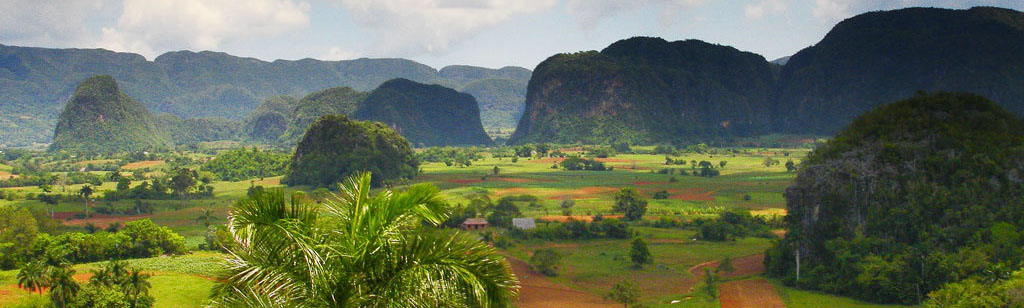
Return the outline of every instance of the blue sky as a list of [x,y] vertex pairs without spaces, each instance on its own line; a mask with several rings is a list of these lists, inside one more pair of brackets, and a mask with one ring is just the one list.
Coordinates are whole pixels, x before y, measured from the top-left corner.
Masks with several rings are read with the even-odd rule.
[[541,61],[555,53],[598,50],[617,40],[634,36],[655,36],[671,40],[698,39],[761,54],[769,60],[789,55],[820,40],[836,22],[863,12],[917,6],[964,8],[983,5],[1024,10],[1024,1],[964,0],[654,0],[61,0],[3,0],[0,7],[0,36],[0,44],[11,45],[68,48],[101,48],[142,54],[151,60],[163,52],[179,50],[212,50],[267,60],[312,58],[330,60],[398,57],[412,59],[438,68],[456,63],[496,68],[511,65],[533,68]]

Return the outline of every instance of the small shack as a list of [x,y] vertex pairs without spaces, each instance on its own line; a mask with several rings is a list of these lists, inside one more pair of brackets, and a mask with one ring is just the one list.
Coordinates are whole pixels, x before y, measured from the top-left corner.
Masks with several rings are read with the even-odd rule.
[[488,226],[488,222],[482,218],[469,218],[464,221],[459,227],[463,230],[478,230],[486,228]]
[[536,224],[534,219],[532,218],[513,218],[512,223],[513,226],[522,230],[528,230],[536,228]]

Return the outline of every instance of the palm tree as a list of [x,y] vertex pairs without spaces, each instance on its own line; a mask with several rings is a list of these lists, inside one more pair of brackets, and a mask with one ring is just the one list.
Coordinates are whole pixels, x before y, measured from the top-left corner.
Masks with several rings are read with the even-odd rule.
[[46,272],[46,268],[42,262],[31,262],[23,265],[17,275],[17,279],[18,287],[26,289],[32,292],[38,291],[40,295],[42,295],[43,289],[47,287],[49,278]]
[[93,275],[90,279],[90,283],[98,284],[110,287],[118,286],[122,285],[129,275],[128,263],[125,261],[110,261],[100,268],[92,271]]
[[89,216],[90,197],[93,193],[93,188],[89,185],[85,185],[80,189],[79,194],[84,198],[86,202],[86,206],[85,217],[88,218]]
[[123,285],[125,290],[132,298],[132,303],[131,307],[133,308],[138,306],[138,301],[141,295],[147,294],[151,286],[149,281],[150,275],[144,274],[139,269],[132,269],[126,278],[126,280]]
[[226,260],[227,270],[214,290],[214,305],[226,307],[510,307],[518,292],[518,283],[507,262],[483,242],[452,232],[430,231],[421,222],[437,226],[447,218],[450,208],[441,198],[438,189],[430,184],[413,185],[403,192],[383,191],[370,198],[370,173],[350,177],[340,188],[340,192],[322,205],[306,201],[300,194],[293,194],[289,203],[280,189],[256,193],[252,198],[239,199],[228,219],[228,229],[235,241]]
[[56,308],[61,308],[68,307],[69,303],[72,302],[80,289],[79,285],[73,278],[75,271],[69,267],[63,266],[61,267],[51,267],[50,271],[50,292],[51,300]]
[[214,214],[214,212],[210,209],[204,209],[199,217],[196,218],[196,221],[199,221],[203,223],[205,227],[209,228],[210,225],[212,220],[216,220],[217,218]]

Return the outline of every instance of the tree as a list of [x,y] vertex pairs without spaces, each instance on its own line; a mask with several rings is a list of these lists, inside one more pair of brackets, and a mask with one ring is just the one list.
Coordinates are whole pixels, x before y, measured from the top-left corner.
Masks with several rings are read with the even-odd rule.
[[294,193],[288,202],[282,189],[271,190],[238,200],[228,218],[232,242],[226,262],[231,265],[221,276],[212,296],[215,305],[233,306],[346,307],[388,307],[411,306],[438,307],[511,307],[516,296],[518,281],[509,272],[505,259],[484,243],[456,232],[433,230],[422,225],[439,226],[453,208],[444,201],[438,189],[429,183],[412,185],[400,192],[385,190],[370,197],[371,177],[368,172],[349,177],[339,188],[339,192],[321,205],[309,202]]
[[50,278],[50,294],[51,300],[55,307],[60,308],[70,307],[79,291],[80,287],[73,277],[76,271],[68,266],[58,266],[49,268]]
[[774,165],[780,164],[779,163],[779,161],[774,159],[771,157],[765,157],[765,158],[762,164],[766,167],[771,167]]
[[495,205],[491,214],[486,217],[490,225],[498,227],[507,227],[511,226],[513,217],[514,218],[522,216],[521,211],[515,203],[512,196],[500,198],[496,206]]
[[199,217],[196,218],[196,221],[202,222],[205,225],[203,226],[208,228],[211,224],[211,220],[216,220],[217,218],[214,214],[213,210],[206,208],[208,209],[203,209]]
[[529,262],[533,268],[544,275],[553,277],[557,275],[557,268],[559,265],[560,255],[551,248],[544,249],[539,249],[535,251]]
[[170,186],[171,190],[178,194],[181,200],[183,207],[188,193],[196,184],[196,179],[197,175],[194,171],[184,168],[182,168],[177,170],[175,175],[170,179]]
[[643,199],[635,189],[631,188],[624,188],[615,194],[615,204],[613,208],[614,212],[624,213],[624,219],[631,221],[639,220],[646,213],[647,201]]
[[567,198],[561,202],[560,207],[562,208],[563,212],[564,215],[568,216],[572,214],[572,208],[575,204],[574,200],[570,198]]
[[51,219],[55,218],[54,217],[55,206],[59,203],[59,199],[57,196],[50,194],[42,194],[37,197],[38,200],[48,205],[49,214]]
[[635,267],[640,268],[645,264],[649,264],[653,263],[653,258],[647,246],[645,241],[641,238],[637,237],[632,243],[631,248],[630,257]]
[[703,289],[708,296],[712,299],[716,299],[718,296],[718,281],[719,277],[708,267],[706,266],[704,276],[704,284]]
[[49,278],[47,274],[47,270],[44,264],[40,260],[23,264],[17,275],[17,281],[18,287],[26,289],[30,292],[34,292],[38,291],[40,295],[42,295],[43,289],[47,287],[49,282]]
[[120,192],[121,191],[126,191],[130,189],[130,187],[131,181],[126,177],[119,177],[118,182],[117,180],[116,190]]
[[787,172],[793,172],[797,170],[797,166],[796,165],[792,160],[788,160],[785,164],[785,166],[787,170]]
[[121,172],[114,171],[109,173],[108,178],[111,182],[115,182],[116,183],[121,181],[122,177],[120,173]]
[[720,161],[719,164],[720,167],[723,168],[727,165],[727,161]]
[[632,304],[636,303],[640,296],[640,289],[630,282],[623,280],[613,286],[610,292],[603,297],[606,299],[610,299],[622,304],[624,308],[628,308]]
[[90,197],[93,193],[93,188],[89,185],[85,185],[80,189],[79,194],[85,199],[86,205],[85,216],[89,218],[89,209],[91,201],[90,202]]
[[147,296],[152,284],[149,281],[150,275],[144,274],[138,269],[131,269],[128,274],[123,284],[124,290],[130,297],[132,301],[131,306],[133,308],[139,307],[139,300]]
[[731,257],[727,257],[720,261],[718,266],[715,270],[716,273],[719,272],[731,273],[735,271],[735,269],[732,264]]
[[492,172],[494,175],[498,175],[500,171],[500,168],[499,167],[495,165],[492,170]]

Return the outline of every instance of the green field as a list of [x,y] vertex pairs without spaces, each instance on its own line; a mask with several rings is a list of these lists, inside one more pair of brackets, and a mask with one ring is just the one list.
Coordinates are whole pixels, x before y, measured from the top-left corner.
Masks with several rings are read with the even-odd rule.
[[[187,255],[179,256],[129,260],[131,266],[141,269],[146,273],[153,276],[150,280],[152,287],[149,293],[155,297],[155,307],[204,307],[207,303],[207,296],[214,284],[213,278],[215,277],[223,256],[217,253],[203,252],[194,252]],[[16,270],[0,272],[0,306],[6,306],[28,300],[39,295],[29,294],[21,289],[17,288]],[[75,279],[84,284],[91,275],[90,270],[97,268],[97,263],[75,265],[76,273]]]
[[912,307],[914,306],[884,305],[869,303],[847,298],[811,291],[801,290],[785,286],[778,283],[773,283],[779,292],[780,296],[789,308],[810,308],[823,307],[846,308],[885,308]]
[[[493,158],[487,153],[467,167],[447,166],[442,163],[423,163],[423,173],[410,183],[430,182],[439,187],[452,204],[466,203],[473,195],[486,194],[494,201],[503,196],[529,194],[540,198],[537,206],[520,206],[526,217],[562,216],[561,202],[567,199],[574,199],[573,215],[611,214],[614,193],[624,187],[634,187],[650,201],[645,219],[669,218],[687,220],[702,217],[713,217],[722,211],[733,208],[747,208],[757,215],[784,215],[785,202],[782,193],[794,176],[783,165],[787,160],[799,161],[808,151],[788,149],[746,149],[734,154],[689,154],[672,158],[688,161],[687,165],[665,165],[665,155],[622,154],[601,160],[615,169],[611,171],[569,171],[551,168],[559,159],[547,158],[519,158],[516,163],[509,158]],[[680,301],[688,307],[718,307],[718,303],[693,290],[701,285],[689,270],[696,265],[729,257],[736,258],[764,253],[772,239],[753,237],[724,242],[696,241],[694,230],[653,228],[633,226],[633,230],[648,242],[655,263],[639,269],[633,268],[629,259],[630,241],[606,239],[563,241],[530,240],[517,242],[503,252],[525,261],[537,248],[551,248],[563,256],[558,276],[550,279],[554,283],[601,296],[617,281],[628,280],[635,281],[642,291],[642,302],[652,307],[676,307],[671,301]],[[222,255],[215,253],[195,252],[184,256],[131,260],[132,264],[152,273],[153,293],[157,300],[157,307],[202,307],[206,301]],[[252,186],[279,187],[280,176],[261,180],[230,182],[213,182],[215,197],[197,200],[150,200],[155,209],[153,215],[115,218],[125,221],[148,218],[185,236],[187,245],[193,250],[202,242],[205,229],[196,219],[204,209],[213,209],[218,219],[213,222],[222,225],[232,204]],[[830,296],[779,287],[780,294],[791,308],[827,299],[842,304],[858,302]],[[29,295],[14,285],[15,270],[0,273],[0,304],[27,300]],[[42,208],[45,204],[22,197],[43,192],[37,186],[4,189],[21,196],[14,201],[0,200],[0,204]],[[694,176],[691,161],[711,161],[722,174],[712,178]],[[86,203],[80,198],[59,203],[56,212],[82,212]],[[114,202],[94,201],[94,207],[129,208],[134,202],[126,200]],[[64,220],[65,231],[82,231],[84,220]],[[147,172],[166,172],[167,163],[143,163]],[[107,182],[96,188],[95,200],[106,190],[115,190],[114,183]],[[65,188],[55,187],[56,192],[75,193],[82,185],[70,185]],[[669,199],[652,199],[654,193],[663,190],[669,194]],[[769,167],[763,165],[766,156],[778,160],[780,164]],[[80,274],[87,272],[94,264],[76,266]],[[673,174],[659,174],[663,168],[674,168]],[[309,190],[308,186],[288,189]],[[492,173],[495,166],[499,168],[498,174]]]

